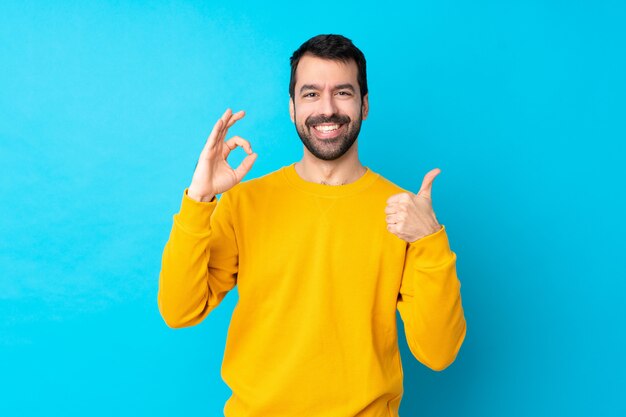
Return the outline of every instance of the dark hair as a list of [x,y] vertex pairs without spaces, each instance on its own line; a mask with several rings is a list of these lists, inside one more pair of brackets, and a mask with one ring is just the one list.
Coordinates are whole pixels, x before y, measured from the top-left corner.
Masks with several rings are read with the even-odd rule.
[[353,44],[351,40],[341,35],[332,34],[318,35],[308,40],[299,47],[293,54],[290,59],[291,67],[291,73],[289,87],[289,94],[293,100],[296,81],[295,75],[297,67],[302,56],[308,53],[320,58],[339,61],[347,63],[351,60],[355,61],[357,68],[357,79],[362,97],[366,95],[368,91],[366,73],[366,61],[363,53]]

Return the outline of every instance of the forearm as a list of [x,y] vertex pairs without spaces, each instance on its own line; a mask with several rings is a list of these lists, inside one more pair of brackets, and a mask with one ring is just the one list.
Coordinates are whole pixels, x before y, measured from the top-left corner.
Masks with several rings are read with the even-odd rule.
[[158,303],[160,312],[163,318],[170,327],[184,327],[196,324],[203,320],[210,311],[208,307],[209,292],[208,281],[209,243],[211,234],[210,217],[216,205],[215,201],[208,203],[195,202],[185,196],[182,203],[180,212],[175,215],[170,235],[163,252],[161,270],[159,280]]
[[426,237],[424,241],[409,245],[403,283],[402,301],[398,303],[398,308],[403,318],[408,344],[415,357],[433,370],[443,370],[453,362],[463,342],[466,331],[466,323],[463,310],[460,291],[461,285],[456,273],[456,254],[450,250],[445,228],[432,235]]

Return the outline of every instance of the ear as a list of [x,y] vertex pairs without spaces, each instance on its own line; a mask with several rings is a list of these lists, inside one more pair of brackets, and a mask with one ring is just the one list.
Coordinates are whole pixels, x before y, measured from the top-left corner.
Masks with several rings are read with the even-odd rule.
[[292,122],[295,123],[295,106],[293,98],[290,97],[289,104],[289,109],[290,117]]
[[368,99],[369,93],[366,93],[362,100],[362,120],[364,120],[367,118],[369,110],[369,101]]

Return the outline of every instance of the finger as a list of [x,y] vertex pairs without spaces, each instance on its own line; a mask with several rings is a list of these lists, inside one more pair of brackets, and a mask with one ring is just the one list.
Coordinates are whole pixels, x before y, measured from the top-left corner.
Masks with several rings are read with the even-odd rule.
[[258,155],[259,154],[253,153],[253,154],[246,156],[240,164],[234,171],[238,182],[240,182],[243,178],[250,170],[252,166]]
[[402,202],[406,202],[410,201],[411,197],[411,194],[406,192],[402,192],[404,193],[395,194],[388,198],[387,203],[389,205],[397,204]]
[[204,147],[201,154],[205,154],[208,150],[214,146],[219,136],[219,132],[221,131],[222,125],[223,122],[221,118],[217,120],[217,121],[213,127],[211,132],[208,137]]
[[397,224],[400,220],[400,219],[397,215],[393,214],[392,215],[388,215],[386,216],[386,220],[387,224]]
[[225,124],[227,122],[232,114],[232,110],[229,108],[227,108],[223,115],[222,114],[221,118]]
[[232,127],[238,120],[242,119],[245,115],[244,111],[240,111],[238,112],[230,115],[230,116],[225,126],[223,127],[220,140],[224,141],[228,131],[230,127]]
[[388,204],[385,209],[385,213],[388,214],[392,214],[403,213],[407,212],[408,208],[408,205],[402,202],[398,202],[400,203],[396,203]]
[[427,173],[424,178],[420,189],[418,195],[424,197],[431,198],[432,186],[434,179],[441,171],[439,168],[435,168]]
[[231,115],[232,111],[228,108],[219,119],[216,123],[216,126],[219,125],[214,137],[210,144],[207,146],[214,149],[218,147],[223,140],[224,135],[223,131]]
[[225,159],[229,155],[230,151],[234,150],[236,147],[241,146],[249,155],[253,153],[252,152],[251,146],[249,142],[239,136],[234,136],[224,143],[226,146],[223,151],[223,155]]
[[228,131],[230,127],[235,124],[238,120],[242,119],[245,115],[245,111],[240,111],[236,113],[231,113],[228,119],[223,127],[221,131],[220,140],[222,142],[224,141]]
[[227,108],[223,115],[219,118],[222,120],[222,131],[225,129],[231,116],[232,116],[232,110],[229,108]]
[[227,129],[231,127],[239,120],[243,118],[245,116],[245,112],[243,110],[236,113],[232,114],[228,122],[226,127]]
[[218,137],[215,142],[213,146],[217,146],[220,144],[224,141],[224,138],[228,129],[227,125],[232,115],[232,111],[229,107],[221,117],[220,119],[222,123],[220,129],[218,133]]

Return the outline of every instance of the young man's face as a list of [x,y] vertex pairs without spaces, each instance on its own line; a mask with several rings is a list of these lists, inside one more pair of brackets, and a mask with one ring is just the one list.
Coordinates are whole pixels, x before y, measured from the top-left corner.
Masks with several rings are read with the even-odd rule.
[[368,94],[361,98],[357,77],[357,67],[354,61],[346,63],[339,61],[329,60],[305,54],[299,61],[296,71],[296,81],[293,100],[290,100],[290,116],[296,127],[297,132],[306,148],[316,157],[323,160],[334,160],[340,157],[349,150],[357,138],[360,130],[361,121],[366,119],[368,112]]

